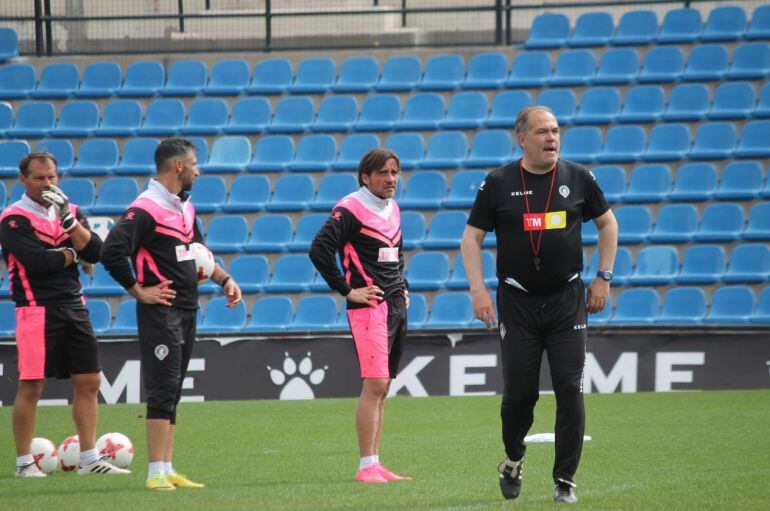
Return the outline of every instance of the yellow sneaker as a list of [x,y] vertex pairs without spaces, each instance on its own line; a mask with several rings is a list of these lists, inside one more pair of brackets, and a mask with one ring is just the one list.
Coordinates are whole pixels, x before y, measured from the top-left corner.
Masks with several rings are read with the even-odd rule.
[[196,489],[203,488],[206,486],[203,484],[194,482],[190,480],[185,476],[179,473],[175,472],[166,476],[168,481],[176,487],[185,488]]
[[146,481],[146,487],[151,490],[168,491],[172,491],[177,488],[169,481],[169,479],[164,472],[158,472],[151,478]]

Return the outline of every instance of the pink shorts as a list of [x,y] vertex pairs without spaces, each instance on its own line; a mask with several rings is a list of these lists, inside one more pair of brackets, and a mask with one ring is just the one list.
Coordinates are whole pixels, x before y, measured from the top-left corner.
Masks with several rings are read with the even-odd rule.
[[362,378],[385,378],[392,379],[397,375],[406,335],[406,310],[404,296],[400,293],[394,293],[381,302],[375,307],[348,309],[347,313],[358,357]]

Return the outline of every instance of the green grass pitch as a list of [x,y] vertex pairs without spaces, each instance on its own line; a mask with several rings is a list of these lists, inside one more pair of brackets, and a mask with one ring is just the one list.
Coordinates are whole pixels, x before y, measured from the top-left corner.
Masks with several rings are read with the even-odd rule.
[[[358,461],[353,419],[356,400],[213,402],[181,405],[175,467],[195,480],[207,483],[207,489],[165,493],[145,491],[146,462],[143,405],[101,406],[99,432],[120,431],[131,437],[137,447],[131,476],[83,477],[59,471],[42,480],[17,480],[12,477],[14,459],[9,406],[0,409],[0,509],[77,510],[379,510],[458,510],[553,509],[551,471],[554,444],[530,444],[526,457],[522,496],[514,502],[504,501],[498,489],[496,465],[504,457],[499,432],[499,397],[467,397],[393,398],[388,401],[381,459],[393,470],[414,476],[414,481],[367,486],[353,481]],[[770,390],[586,395],[587,433],[594,438],[585,443],[580,470],[577,475],[579,501],[574,508],[617,510],[749,510],[770,509]],[[37,434],[59,442],[74,432],[67,407],[47,407],[39,409]],[[538,405],[532,433],[553,431],[554,396],[543,395]]]

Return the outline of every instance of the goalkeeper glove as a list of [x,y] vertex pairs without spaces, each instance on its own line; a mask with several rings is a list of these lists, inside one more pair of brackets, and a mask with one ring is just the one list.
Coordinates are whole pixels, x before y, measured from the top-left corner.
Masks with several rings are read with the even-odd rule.
[[75,228],[77,224],[77,220],[72,214],[70,210],[67,195],[60,189],[53,185],[49,185],[48,189],[44,190],[41,195],[43,199],[55,208],[61,225],[65,232],[69,232]]

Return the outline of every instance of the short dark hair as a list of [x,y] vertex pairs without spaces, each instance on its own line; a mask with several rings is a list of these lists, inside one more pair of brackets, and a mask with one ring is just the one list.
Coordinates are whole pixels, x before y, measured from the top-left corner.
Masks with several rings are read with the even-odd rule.
[[52,162],[57,169],[58,173],[58,163],[54,155],[48,152],[44,151],[39,151],[37,152],[31,152],[26,155],[20,160],[19,165],[20,173],[26,177],[30,176],[29,175],[29,165],[33,160],[44,161],[48,160]]
[[365,186],[362,177],[364,174],[369,175],[374,171],[382,168],[389,159],[394,159],[400,171],[400,162],[396,153],[391,150],[383,148],[377,148],[370,151],[364,155],[359,164],[358,171],[358,180],[360,186]]
[[189,140],[179,137],[173,137],[164,140],[159,144],[155,151],[154,157],[156,168],[159,173],[163,171],[166,164],[169,160],[183,158],[189,154],[197,151],[195,144]]
[[544,106],[533,106],[522,109],[517,116],[514,123],[514,131],[515,135],[521,134],[525,134],[528,129],[528,119],[530,114],[538,110],[543,111],[550,113],[554,115],[552,110],[548,107]]

